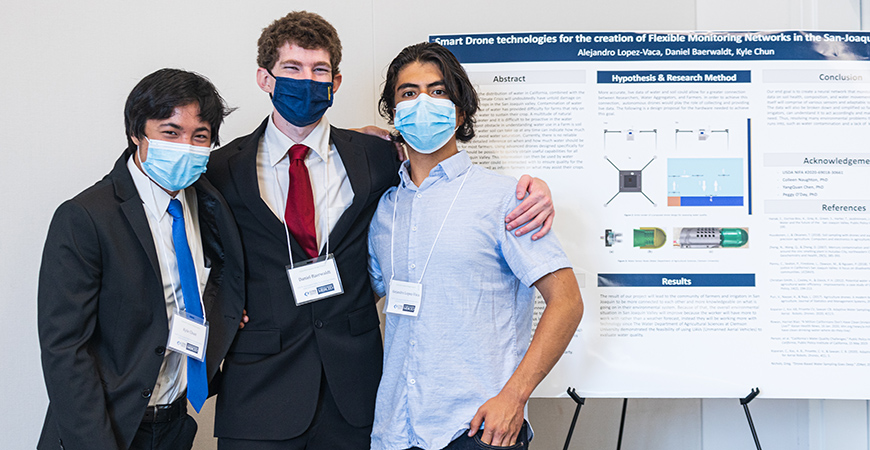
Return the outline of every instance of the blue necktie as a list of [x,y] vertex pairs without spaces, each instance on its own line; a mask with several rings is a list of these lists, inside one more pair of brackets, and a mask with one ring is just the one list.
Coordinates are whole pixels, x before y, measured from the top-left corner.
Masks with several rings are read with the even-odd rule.
[[[205,318],[200,303],[200,297],[195,268],[190,248],[187,241],[182,206],[178,199],[172,199],[169,204],[167,212],[172,216],[172,235],[175,251],[182,293],[186,312],[201,319]],[[187,396],[195,410],[199,412],[208,394],[207,378],[205,362],[187,357],[187,377],[188,381]]]

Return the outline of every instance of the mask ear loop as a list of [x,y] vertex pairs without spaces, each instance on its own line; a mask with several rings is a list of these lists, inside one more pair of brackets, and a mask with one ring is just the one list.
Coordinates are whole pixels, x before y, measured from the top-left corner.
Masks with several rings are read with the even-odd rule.
[[[147,177],[150,181],[158,186],[161,186],[146,172],[144,164],[141,160],[140,153],[140,147],[141,146],[137,145],[136,154],[136,159],[141,172]],[[151,192],[154,203],[156,205],[156,199],[153,194],[153,189]],[[150,144],[150,140],[145,135],[144,139],[148,140]],[[177,299],[176,302],[177,304]]]
[[[275,79],[275,85],[273,88],[273,92],[275,91],[274,90],[277,86],[277,77],[272,73],[270,69],[266,68],[267,73],[274,79]],[[273,93],[270,93],[269,92],[270,101],[273,97]]]
[[[140,157],[141,145],[137,143],[136,148],[136,160],[138,163],[138,167],[142,167],[143,162]],[[142,139],[146,140],[150,145],[150,139],[146,136],[142,136]],[[142,171],[143,171],[144,174],[144,168]],[[149,179],[151,179],[150,177],[149,175]],[[141,144],[141,139],[140,142]],[[147,172],[146,175],[147,177]]]

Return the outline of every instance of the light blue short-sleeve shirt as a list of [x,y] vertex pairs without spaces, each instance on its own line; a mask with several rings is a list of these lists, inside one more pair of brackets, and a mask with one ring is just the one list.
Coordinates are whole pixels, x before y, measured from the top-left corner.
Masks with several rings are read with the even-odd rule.
[[375,291],[382,296],[388,291],[391,279],[423,283],[422,300],[417,317],[386,314],[384,372],[378,390],[371,449],[441,449],[467,429],[479,406],[499,393],[523,358],[530,342],[534,294],[532,284],[548,273],[571,266],[553,232],[537,241],[531,241],[531,233],[519,238],[505,230],[504,218],[519,202],[515,196],[516,180],[471,164],[469,156],[462,151],[438,164],[418,188],[410,179],[407,161],[400,169],[401,184],[383,194],[369,232],[369,269]]

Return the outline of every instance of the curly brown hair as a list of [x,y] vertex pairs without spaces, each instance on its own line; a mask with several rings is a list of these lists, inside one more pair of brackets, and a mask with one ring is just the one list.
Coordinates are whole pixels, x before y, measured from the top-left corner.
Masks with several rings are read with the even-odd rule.
[[304,11],[294,11],[281,18],[276,20],[264,29],[258,41],[258,51],[257,62],[260,67],[271,70],[278,61],[278,49],[288,43],[310,50],[323,49],[329,53],[333,76],[338,75],[342,48],[336,29],[320,15]]

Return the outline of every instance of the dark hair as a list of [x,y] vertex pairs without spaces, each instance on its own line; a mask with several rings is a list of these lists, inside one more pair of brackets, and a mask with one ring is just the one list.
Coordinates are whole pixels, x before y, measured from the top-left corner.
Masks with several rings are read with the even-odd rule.
[[128,145],[132,148],[136,147],[131,137],[141,138],[144,134],[146,122],[153,119],[160,120],[171,117],[176,107],[197,104],[200,110],[199,118],[211,126],[211,144],[219,145],[219,129],[224,119],[233,109],[228,108],[224,100],[210,81],[199,74],[176,69],[164,68],[145,77],[133,88],[126,101],[124,116]]
[[294,11],[275,21],[263,30],[258,42],[258,51],[257,62],[260,67],[271,70],[277,62],[279,55],[277,50],[288,43],[309,50],[323,49],[329,53],[332,72],[333,77],[339,73],[339,66],[342,54],[342,47],[336,29],[320,15],[304,11]]
[[379,102],[379,111],[382,117],[392,125],[394,116],[396,84],[400,70],[412,62],[432,63],[439,69],[444,79],[445,89],[450,99],[464,116],[464,120],[455,135],[459,141],[466,142],[472,139],[475,134],[473,128],[476,113],[479,106],[478,96],[468,77],[467,73],[453,54],[440,44],[424,42],[406,47],[395,57],[388,67],[384,87]]

